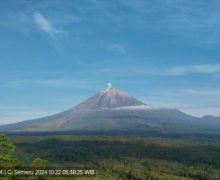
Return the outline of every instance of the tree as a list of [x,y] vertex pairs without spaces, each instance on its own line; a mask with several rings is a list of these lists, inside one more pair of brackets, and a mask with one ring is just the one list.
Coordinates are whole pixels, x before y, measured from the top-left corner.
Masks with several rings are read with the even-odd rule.
[[14,158],[11,157],[11,156],[15,149],[15,147],[4,135],[0,134],[0,167],[14,167],[18,165],[18,160]]
[[31,164],[31,167],[34,168],[45,168],[47,165],[47,161],[39,158],[37,158],[33,160]]
[[[31,167],[36,169],[40,168],[41,169],[46,168],[47,164],[47,161],[39,158],[37,158],[33,160],[31,164]],[[42,176],[37,176],[33,177],[30,177],[27,179],[32,180],[46,180],[51,179],[53,178]]]

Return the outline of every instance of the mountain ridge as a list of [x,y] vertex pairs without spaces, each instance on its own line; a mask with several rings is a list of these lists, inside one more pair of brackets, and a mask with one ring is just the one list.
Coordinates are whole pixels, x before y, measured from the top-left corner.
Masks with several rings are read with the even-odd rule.
[[14,132],[31,131],[67,131],[72,130],[95,131],[102,130],[106,131],[119,130],[133,130],[148,131],[152,130],[159,131],[172,131],[180,132],[178,131],[188,132],[216,130],[220,129],[220,119],[209,116],[200,118],[189,115],[174,108],[166,108],[150,106],[130,96],[126,93],[120,90],[113,88],[110,83],[109,83],[106,89],[98,93],[66,111],[50,116],[32,120],[28,120],[17,123],[0,126],[0,131]]

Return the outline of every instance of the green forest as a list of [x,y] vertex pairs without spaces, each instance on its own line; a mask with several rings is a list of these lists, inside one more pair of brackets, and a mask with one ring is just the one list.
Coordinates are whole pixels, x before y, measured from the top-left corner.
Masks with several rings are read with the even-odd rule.
[[133,180],[140,180],[144,179],[155,180],[171,180],[180,179],[185,180],[192,179],[205,180],[220,179],[220,142],[218,138],[190,137],[157,137],[132,135],[116,135],[112,136],[108,135],[60,135],[14,135],[0,136],[0,167],[39,167],[43,168],[50,167],[93,167],[96,171],[96,176],[92,177],[46,177],[40,176],[36,177],[16,177],[12,176],[8,177],[1,177],[1,179],[58,179],[62,180],[69,179],[110,179]]

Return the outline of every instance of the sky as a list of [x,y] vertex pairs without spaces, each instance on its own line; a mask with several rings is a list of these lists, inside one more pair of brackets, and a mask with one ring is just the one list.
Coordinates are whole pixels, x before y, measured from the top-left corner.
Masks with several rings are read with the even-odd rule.
[[202,117],[207,114],[220,116],[220,13],[219,8],[220,4],[219,0],[201,0],[197,1],[187,0],[76,0],[47,0],[43,1],[35,0],[9,0],[0,2],[0,124],[6,124],[51,115],[70,108],[105,88],[107,83],[111,82],[113,87],[124,91],[142,101],[151,105],[174,107],[193,115]]

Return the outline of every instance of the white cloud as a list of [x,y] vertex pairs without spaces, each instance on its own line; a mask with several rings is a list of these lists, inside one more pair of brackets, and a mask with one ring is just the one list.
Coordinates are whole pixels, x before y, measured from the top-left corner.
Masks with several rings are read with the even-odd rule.
[[220,110],[219,112],[220,106],[188,106],[190,107],[181,108],[180,110],[186,113],[196,116],[201,117],[207,115],[211,115],[219,117],[220,115]]
[[191,73],[199,73],[208,74],[212,74],[220,72],[220,64],[200,64],[202,65],[186,66],[175,67],[171,69],[166,72],[167,75],[183,75]]
[[125,47],[123,45],[116,43],[110,45],[110,49],[116,53],[123,54],[126,52]]
[[50,110],[52,111],[47,110],[49,111],[38,110],[32,109],[34,110],[22,110],[24,111],[19,110],[11,111],[13,112],[9,114],[11,115],[1,115],[0,118],[0,125],[7,124],[9,124],[19,122],[24,120],[28,120],[44,117],[52,115],[59,112],[59,111]]
[[30,79],[26,79],[14,80],[5,82],[1,82],[1,86],[4,87],[31,87],[29,86],[36,87],[49,87],[64,88],[72,88],[76,89],[77,88],[89,90],[95,90],[93,89],[94,85],[96,85],[100,83],[97,81],[92,81],[92,82],[86,79],[79,79],[81,80],[68,78],[64,78],[62,79],[36,79],[32,80]]
[[113,72],[118,75],[129,76],[174,76],[178,76],[190,74],[207,74],[212,75],[213,78],[219,78],[220,76],[220,64],[199,64],[201,65],[187,66],[180,66],[167,68],[153,67],[152,66],[148,67],[144,65],[140,66],[130,67],[117,67],[111,68],[97,69],[96,72],[101,73],[99,72],[103,72],[107,73],[109,72],[111,73]]
[[59,33],[61,32],[54,27],[53,26],[49,20],[44,17],[41,13],[36,13],[35,12],[34,17],[35,22],[39,28],[43,31],[48,33],[48,34],[52,36],[53,35],[57,33]]
[[186,89],[185,92],[187,95],[198,96],[216,96],[216,95],[220,96],[220,91],[203,91],[191,89]]
[[181,110],[181,111],[194,116],[201,117],[207,115],[220,116],[220,110],[219,112],[220,106],[218,105],[209,105],[205,104],[205,105],[202,104],[198,105],[190,103],[181,104],[172,102],[174,103],[166,102],[168,103],[155,102],[150,103],[161,107],[170,108],[175,108]]

